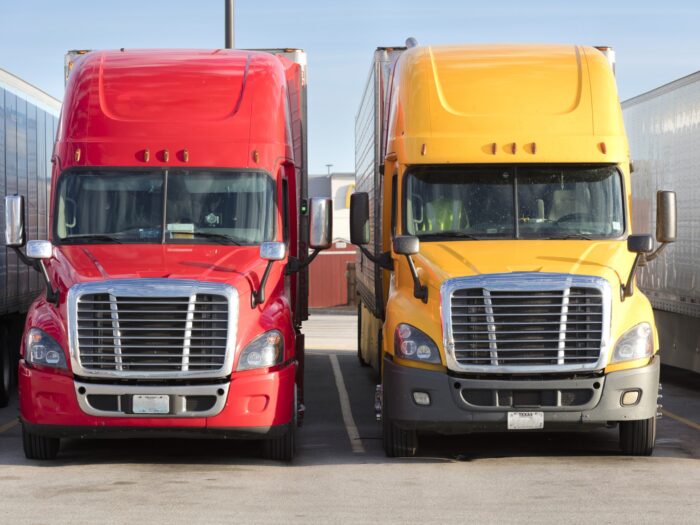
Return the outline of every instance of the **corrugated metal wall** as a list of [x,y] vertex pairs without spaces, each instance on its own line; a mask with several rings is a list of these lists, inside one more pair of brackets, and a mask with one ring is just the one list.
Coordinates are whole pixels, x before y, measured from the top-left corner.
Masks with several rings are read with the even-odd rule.
[[19,194],[25,196],[27,239],[48,239],[48,206],[50,189],[51,157],[58,118],[0,84],[0,192],[0,229],[2,240],[0,251],[0,315],[24,310],[43,287],[38,274],[19,262],[13,251],[4,246],[5,215],[4,196],[8,194]]
[[331,249],[321,252],[310,266],[310,281],[309,304],[310,308],[325,308],[348,305],[347,280],[346,272],[348,262],[354,262],[356,258],[355,249],[352,245],[342,243],[335,243]]

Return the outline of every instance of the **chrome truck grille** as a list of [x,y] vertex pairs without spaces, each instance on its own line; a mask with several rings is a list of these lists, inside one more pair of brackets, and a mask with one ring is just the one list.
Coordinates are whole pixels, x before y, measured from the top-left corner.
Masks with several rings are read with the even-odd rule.
[[69,292],[69,313],[71,356],[74,371],[81,376],[137,378],[222,377],[231,374],[238,302],[236,290],[228,285],[164,279],[144,279],[129,281],[109,281],[75,285]]
[[552,274],[515,273],[461,278],[448,281],[442,287],[442,299],[446,354],[450,368],[461,371],[506,373],[556,372],[599,369],[605,366],[609,326],[610,293],[607,281],[593,277]]

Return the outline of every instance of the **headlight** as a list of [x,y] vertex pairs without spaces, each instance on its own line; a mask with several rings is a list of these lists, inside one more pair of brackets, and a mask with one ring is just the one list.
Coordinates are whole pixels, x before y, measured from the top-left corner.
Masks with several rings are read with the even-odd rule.
[[284,344],[281,332],[273,330],[265,333],[255,339],[245,347],[239,359],[237,371],[247,370],[273,366],[282,362],[284,351]]
[[395,330],[395,355],[400,358],[429,363],[441,364],[440,354],[436,344],[424,333],[411,325],[400,323]]
[[614,363],[650,357],[653,355],[653,335],[651,326],[647,323],[640,323],[628,331],[618,340],[614,350],[612,361]]
[[28,363],[56,368],[67,368],[65,353],[57,341],[43,331],[37,328],[31,328],[28,333],[25,348],[25,358]]

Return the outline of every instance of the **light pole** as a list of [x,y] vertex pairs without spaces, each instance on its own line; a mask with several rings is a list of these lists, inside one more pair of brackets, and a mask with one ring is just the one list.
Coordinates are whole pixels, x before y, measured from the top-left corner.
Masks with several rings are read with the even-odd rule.
[[332,168],[333,164],[326,164],[327,170],[327,174],[330,175],[331,171],[331,166]]
[[234,49],[234,0],[225,0],[225,48],[230,49]]

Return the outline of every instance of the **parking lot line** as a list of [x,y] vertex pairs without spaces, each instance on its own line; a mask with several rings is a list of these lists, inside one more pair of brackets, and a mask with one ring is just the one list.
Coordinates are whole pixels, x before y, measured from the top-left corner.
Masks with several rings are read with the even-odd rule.
[[673,413],[665,409],[662,409],[663,416],[668,417],[686,425],[690,427],[700,431],[700,424],[688,419]]
[[351,411],[350,402],[348,394],[339,364],[338,360],[336,355],[330,353],[329,357],[333,371],[337,388],[339,395],[342,415],[345,427],[354,453],[365,453],[365,449],[363,445]]
[[0,433],[3,433],[15,427],[20,422],[17,420],[13,420],[0,426]]

